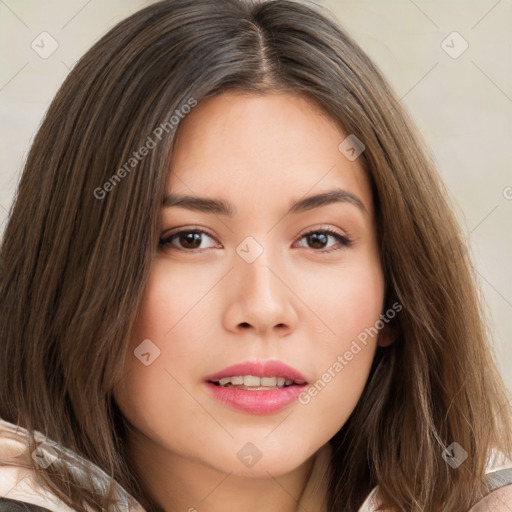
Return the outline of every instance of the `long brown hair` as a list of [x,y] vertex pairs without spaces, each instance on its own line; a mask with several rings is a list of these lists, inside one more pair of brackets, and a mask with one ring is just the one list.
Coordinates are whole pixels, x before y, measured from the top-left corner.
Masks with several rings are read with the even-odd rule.
[[[493,449],[509,454],[512,446],[510,408],[488,344],[472,267],[431,156],[402,105],[374,64],[327,12],[313,4],[283,0],[163,0],[137,12],[114,27],[83,56],[70,73],[51,104],[30,150],[7,226],[0,254],[0,418],[42,433],[92,461],[128,490],[149,511],[162,510],[138,483],[123,444],[126,425],[112,397],[113,386],[122,375],[130,334],[158,243],[158,222],[175,136],[187,107],[232,88],[257,95],[276,90],[303,94],[324,109],[346,133],[355,134],[366,146],[361,158],[373,188],[381,257],[387,288],[386,309],[397,300],[404,307],[394,320],[395,343],[378,349],[366,388],[349,420],[332,440],[332,470],[329,491],[329,511],[354,512],[376,484],[386,505],[396,511],[466,511],[485,491],[483,475]],[[36,469],[39,479],[72,508],[105,510],[112,506],[107,499],[84,488],[59,464]],[[457,470],[445,463],[441,452],[455,441],[470,455]],[[143,146],[150,147],[149,138],[155,143],[142,159],[133,155]]]

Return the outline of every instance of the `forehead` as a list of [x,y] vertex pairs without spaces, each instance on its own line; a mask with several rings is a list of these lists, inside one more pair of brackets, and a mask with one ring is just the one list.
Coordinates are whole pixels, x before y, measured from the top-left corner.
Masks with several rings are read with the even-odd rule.
[[314,103],[305,97],[291,94],[277,94],[253,95],[230,92],[204,100],[187,115],[178,129],[167,189],[167,193],[220,197],[243,206],[247,200],[251,204],[288,203],[290,199],[336,188],[340,188],[358,196],[371,214],[372,210],[371,191],[367,175],[358,159],[351,161],[339,149],[339,145],[348,135]]

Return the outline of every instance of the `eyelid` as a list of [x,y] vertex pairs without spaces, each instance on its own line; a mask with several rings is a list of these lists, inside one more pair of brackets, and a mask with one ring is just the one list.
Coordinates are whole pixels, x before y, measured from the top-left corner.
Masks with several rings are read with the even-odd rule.
[[304,229],[298,236],[298,238],[302,237],[308,234],[322,231],[326,231],[332,233],[334,233],[348,239],[352,239],[350,235],[347,231],[334,227],[335,226],[324,224],[326,225],[318,225],[308,228]]
[[161,239],[170,237],[183,231],[186,232],[192,231],[196,231],[204,233],[213,238],[216,237],[212,234],[205,228],[201,226],[191,225],[183,225],[185,226],[180,226],[173,228],[167,232],[167,231],[160,237]]

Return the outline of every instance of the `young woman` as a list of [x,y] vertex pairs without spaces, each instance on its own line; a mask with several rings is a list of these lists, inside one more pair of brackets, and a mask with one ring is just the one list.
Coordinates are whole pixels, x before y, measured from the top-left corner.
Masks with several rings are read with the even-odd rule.
[[374,64],[326,12],[313,5],[291,1],[166,0],[147,7],[117,25],[78,62],[56,96],[31,148],[2,244],[0,259],[0,374],[0,503],[2,510],[125,510],[211,512],[220,510],[338,512],[510,510],[512,491],[510,470],[496,470],[501,458],[512,455],[510,404],[490,354],[471,266],[436,170],[409,117]]

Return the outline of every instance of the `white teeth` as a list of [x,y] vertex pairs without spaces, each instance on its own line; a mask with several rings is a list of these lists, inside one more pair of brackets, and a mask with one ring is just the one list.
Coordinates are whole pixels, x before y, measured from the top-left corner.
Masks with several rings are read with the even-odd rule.
[[249,375],[243,377],[243,385],[247,387],[255,387],[260,386],[260,381],[261,381],[260,377]]
[[261,377],[250,375],[243,376],[224,377],[218,380],[219,385],[225,387],[230,385],[233,386],[258,387],[283,388],[281,387],[292,385],[294,381],[281,377]]

